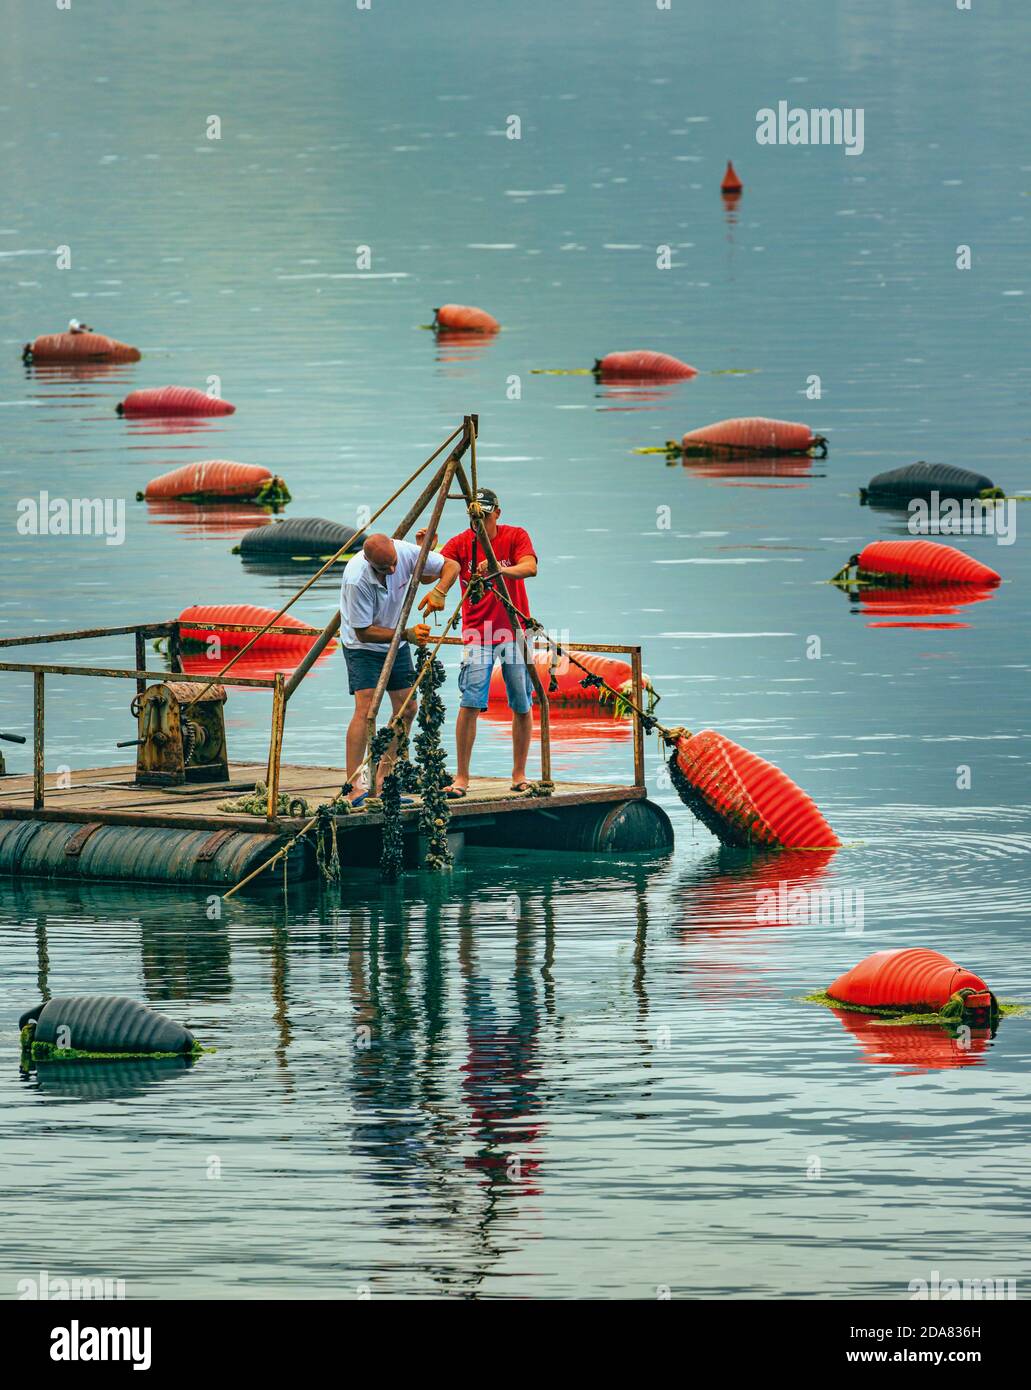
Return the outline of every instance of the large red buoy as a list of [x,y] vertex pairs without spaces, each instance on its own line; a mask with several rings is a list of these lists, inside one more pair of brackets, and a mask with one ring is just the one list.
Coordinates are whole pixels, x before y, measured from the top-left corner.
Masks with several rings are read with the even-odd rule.
[[[214,635],[225,648],[236,649],[244,647],[254,637],[255,633],[226,630],[221,624],[230,623],[262,625],[274,618],[277,610],[246,604],[223,604],[219,605],[194,605],[187,608],[179,615],[181,637],[184,642],[205,643]],[[290,614],[284,614],[276,621],[275,626],[302,630],[297,633],[265,633],[260,636],[251,651],[257,655],[274,651],[294,653],[299,657],[309,650],[318,634]]]
[[669,766],[677,791],[683,801],[724,844],[735,846],[763,846],[771,848],[822,849],[838,847],[841,843],[810,797],[776,767],[711,729],[694,734],[684,733],[677,739]]
[[951,546],[930,540],[916,539],[899,541],[877,541],[868,545],[849,562],[857,567],[859,579],[875,580],[880,576],[890,576],[913,585],[928,584],[972,584],[988,587],[1000,584],[1001,576],[989,567]]
[[694,367],[668,354],[647,350],[635,350],[610,353],[595,361],[593,371],[604,380],[624,379],[629,380],[688,379],[698,374]]
[[744,417],[724,420],[684,434],[679,446],[671,440],[670,449],[679,448],[685,455],[694,456],[708,455],[717,456],[729,454],[776,455],[809,454],[820,450],[826,455],[827,441],[823,436],[817,435],[805,424],[760,417]]
[[136,348],[104,335],[92,332],[66,333],[39,336],[31,343],[26,344],[23,351],[23,360],[27,362],[76,363],[89,361],[112,362],[134,362],[140,360],[140,351]]
[[446,304],[434,310],[435,316],[433,327],[439,330],[450,331],[473,332],[489,334],[497,333],[502,325],[491,315],[478,307],[450,304]]
[[142,496],[148,500],[167,499],[202,499],[221,500],[234,499],[251,500],[273,495],[278,502],[289,500],[289,493],[284,482],[263,466],[216,459],[190,463],[150,480]]
[[[602,688],[594,686],[585,687],[581,684],[586,672],[564,657],[559,659],[553,673],[551,665],[552,657],[547,651],[534,653],[533,660],[551,705],[598,705],[612,702],[612,696]],[[620,693],[631,694],[633,684],[631,667],[626,663],[608,657],[572,650],[569,654],[586,667],[591,674],[600,676],[607,684]],[[507,697],[501,665],[495,664],[491,677],[488,698],[491,703],[502,702]],[[643,682],[645,689],[651,689],[650,682],[645,675]],[[553,676],[555,689],[551,688]]]
[[827,996],[842,1003],[877,1008],[940,1012],[959,991],[964,991],[963,1008],[969,1011],[988,1010],[995,1006],[994,997],[983,979],[937,951],[925,948],[901,948],[875,952],[834,981],[827,989]]
[[119,414],[129,416],[224,416],[234,413],[235,406],[226,401],[193,388],[167,386],[160,388],[149,388],[131,392],[116,408]]
[[724,194],[740,194],[743,188],[743,184],[737,174],[731,161],[728,160],[727,167],[721,185],[721,192]]

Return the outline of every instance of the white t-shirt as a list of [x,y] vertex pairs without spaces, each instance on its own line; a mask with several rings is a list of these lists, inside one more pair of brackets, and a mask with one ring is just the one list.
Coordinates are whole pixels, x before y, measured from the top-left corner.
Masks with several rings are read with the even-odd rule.
[[[362,642],[357,637],[355,629],[376,626],[393,629],[397,626],[406,592],[417,562],[420,547],[410,542],[395,540],[397,563],[394,573],[382,577],[376,574],[361,552],[348,561],[343,574],[340,602],[342,643],[347,648],[383,653],[388,650],[389,643]],[[427,556],[423,574],[437,579],[443,570],[444,559],[438,552],[430,551]]]

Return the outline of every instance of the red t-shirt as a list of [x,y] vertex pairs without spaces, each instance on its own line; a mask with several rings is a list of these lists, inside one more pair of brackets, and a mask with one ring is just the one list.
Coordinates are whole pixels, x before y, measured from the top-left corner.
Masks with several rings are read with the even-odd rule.
[[[513,639],[512,623],[503,605],[493,592],[487,591],[479,602],[472,604],[467,600],[463,607],[463,639],[492,644]],[[531,539],[524,528],[499,524],[492,543],[499,565],[514,565],[529,556],[536,556]],[[464,593],[471,578],[474,543],[477,563],[485,558],[482,545],[471,528],[449,540],[439,552],[446,558],[455,560],[460,565],[460,582]],[[530,612],[523,578],[502,580],[513,605],[526,615]]]

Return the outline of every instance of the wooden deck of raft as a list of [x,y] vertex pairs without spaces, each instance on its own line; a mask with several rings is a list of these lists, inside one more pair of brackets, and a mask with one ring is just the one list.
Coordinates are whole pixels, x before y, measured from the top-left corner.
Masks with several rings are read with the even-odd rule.
[[[0,820],[11,819],[218,830],[231,828],[261,834],[299,829],[305,819],[282,816],[271,822],[262,816],[221,811],[218,804],[252,792],[256,782],[266,777],[265,763],[230,764],[230,781],[165,788],[135,786],[133,765],[75,771],[69,788],[46,785],[46,807],[34,810],[32,775],[0,777]],[[614,804],[646,798],[645,787],[610,783],[556,782],[552,796],[545,799],[511,791],[508,779],[473,777],[467,797],[450,801],[454,829],[503,813],[558,810],[591,803]],[[343,774],[339,768],[282,764],[279,789],[290,797],[305,797],[312,810],[338,795]],[[359,810],[335,818],[339,831],[356,830],[380,824],[382,813]],[[402,810],[405,821],[418,819],[419,802]]]

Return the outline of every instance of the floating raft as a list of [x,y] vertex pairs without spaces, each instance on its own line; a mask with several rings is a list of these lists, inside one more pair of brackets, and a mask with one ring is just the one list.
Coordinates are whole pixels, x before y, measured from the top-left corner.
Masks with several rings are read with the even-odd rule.
[[860,502],[886,505],[906,509],[912,499],[929,500],[935,491],[941,499],[989,499],[1003,494],[986,475],[954,466],[921,461],[876,475],[865,488],[860,489]]
[[366,535],[357,529],[318,517],[293,517],[286,520],[254,528],[245,534],[234,552],[242,555],[244,559],[283,562],[325,561],[342,549],[341,563],[362,548]]
[[[46,809],[32,808],[32,776],[0,776],[0,875],[233,886],[285,845],[304,826],[305,816],[279,816],[276,820],[219,810],[221,801],[250,793],[266,774],[265,764],[231,764],[229,781],[164,788],[136,786],[131,769],[124,766],[77,771],[72,788],[46,787]],[[465,845],[589,853],[666,853],[673,847],[673,829],[664,811],[647,799],[645,787],[609,783],[557,782],[548,799],[510,793],[508,779],[473,778],[467,797],[451,802],[450,840],[455,853]],[[379,864],[383,814],[364,810],[333,818],[343,869]],[[314,808],[338,796],[342,774],[340,768],[282,765],[279,791]],[[305,839],[291,849],[285,871],[288,882],[317,874],[313,844]],[[407,859],[419,864],[418,804],[402,812]],[[256,882],[283,883],[283,861]]]
[[763,417],[743,417],[724,420],[684,434],[679,444],[672,439],[667,447],[671,451],[679,450],[687,457],[756,456],[784,456],[819,453],[826,456],[827,442],[823,436],[817,435],[806,424]]
[[434,310],[433,328],[444,333],[475,333],[491,335],[500,331],[501,326],[498,320],[487,312],[477,307],[452,304],[446,304]]
[[610,353],[595,361],[593,370],[603,381],[616,380],[638,381],[687,379],[699,374],[694,367],[668,354],[647,350],[633,350]]
[[1001,576],[992,569],[956,548],[940,542],[915,539],[900,541],[879,541],[868,544],[859,554],[851,558],[849,566],[855,566],[857,578],[866,583],[890,583],[916,586],[931,585],[972,585],[990,589],[1001,583]]
[[996,1007],[994,997],[983,979],[940,953],[929,948],[901,948],[885,950],[874,953],[840,976],[827,988],[827,995],[831,1000],[860,1007],[913,1012],[938,1013],[954,1001],[957,994],[962,994],[961,1010],[986,1011]]
[[235,412],[236,407],[229,402],[196,389],[176,386],[142,389],[131,392],[115,407],[118,415],[134,417],[191,417],[226,416]]
[[31,343],[26,344],[23,351],[23,361],[36,363],[75,364],[90,362],[125,363],[139,361],[142,353],[136,348],[101,334],[91,332],[75,333],[66,332],[57,334],[39,336]]
[[138,500],[178,499],[183,501],[242,500],[267,500],[277,503],[289,501],[290,495],[284,481],[265,467],[228,460],[212,459],[187,464],[152,479],[143,492],[137,494]]

